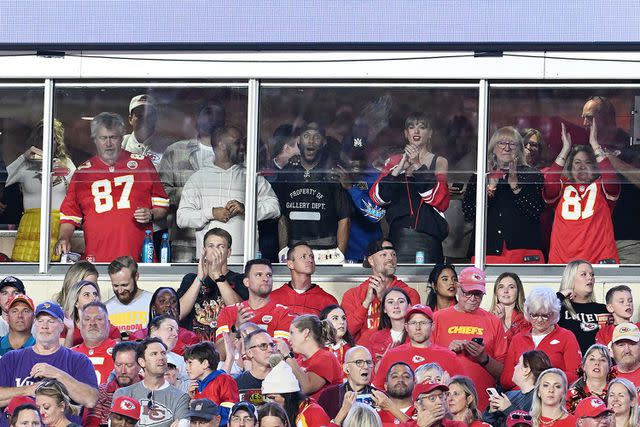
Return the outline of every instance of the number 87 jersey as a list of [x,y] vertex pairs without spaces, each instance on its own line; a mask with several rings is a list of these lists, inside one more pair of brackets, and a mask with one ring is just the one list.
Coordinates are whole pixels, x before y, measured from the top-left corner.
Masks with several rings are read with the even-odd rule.
[[564,264],[577,259],[582,259],[592,263],[619,263],[611,216],[615,202],[618,198],[620,190],[616,175],[609,161],[605,159],[598,165],[603,174],[591,183],[575,183],[561,175],[562,168],[554,163],[544,175],[545,181],[543,195],[548,204],[556,203],[548,260],[549,264]]
[[169,198],[164,190],[154,166],[147,157],[122,150],[118,159],[113,166],[107,165],[96,155],[78,167],[71,180],[66,196],[61,206],[60,223],[68,223],[84,229],[85,250],[84,255],[92,255],[97,262],[110,262],[119,256],[128,255],[139,261],[143,239],[147,229],[152,230],[152,223],[139,224],[133,216],[137,208],[169,208]]

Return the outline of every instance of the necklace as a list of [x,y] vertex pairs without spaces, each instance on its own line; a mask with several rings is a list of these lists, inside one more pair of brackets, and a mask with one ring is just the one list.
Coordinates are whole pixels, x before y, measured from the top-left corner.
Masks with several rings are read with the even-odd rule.
[[[554,425],[556,421],[560,419],[562,416],[562,414],[557,417],[553,419],[547,419],[550,421],[547,421],[543,420],[543,417],[542,415],[540,418],[540,426],[545,427],[549,427]],[[544,418],[548,418],[546,417],[544,417]]]

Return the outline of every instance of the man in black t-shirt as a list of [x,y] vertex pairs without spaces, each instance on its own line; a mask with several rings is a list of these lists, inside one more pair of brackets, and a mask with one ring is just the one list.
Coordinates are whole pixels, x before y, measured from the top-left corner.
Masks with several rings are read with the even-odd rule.
[[323,129],[316,123],[311,122],[302,128],[298,143],[301,155],[292,157],[289,162],[280,172],[277,180],[272,186],[278,197],[281,209],[281,247],[289,246],[305,240],[314,251],[316,262],[341,262],[340,259],[323,259],[318,256],[319,250],[327,250],[327,257],[335,256],[333,250],[338,249],[345,254],[349,236],[350,222],[353,206],[349,196],[339,182],[333,162],[329,161],[325,148],[326,140]]
[[199,261],[197,274],[189,273],[183,277],[178,293],[181,310],[180,316],[181,320],[180,325],[195,332],[203,340],[214,340],[218,314],[224,306],[231,305],[248,299],[248,290],[243,283],[244,275],[229,270],[227,260],[231,253],[232,236],[226,231],[219,228],[214,228],[205,233],[203,254]]
[[270,335],[264,329],[258,329],[247,335],[244,339],[244,344],[246,356],[251,364],[251,368],[238,375],[234,378],[238,386],[241,400],[248,400],[251,398],[255,400],[255,394],[260,393],[263,380],[271,370],[270,359],[275,354],[275,345]]

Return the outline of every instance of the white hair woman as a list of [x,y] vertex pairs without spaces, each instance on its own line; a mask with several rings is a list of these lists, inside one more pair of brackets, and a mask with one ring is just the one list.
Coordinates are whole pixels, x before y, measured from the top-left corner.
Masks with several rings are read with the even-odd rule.
[[595,338],[600,325],[608,324],[611,315],[607,310],[605,304],[596,303],[594,294],[595,276],[593,268],[589,262],[582,260],[575,260],[568,263],[562,275],[560,287],[557,297],[562,303],[560,315],[559,326],[569,330],[573,333],[578,341],[582,354],[595,342]]
[[608,398],[608,407],[614,411],[615,417],[615,427],[632,427],[640,425],[640,421],[638,403],[638,394],[635,385],[627,379],[623,378],[616,378],[610,382],[607,396]]
[[563,371],[556,368],[552,368],[545,371],[539,376],[535,386],[531,409],[530,413],[533,419],[533,423],[534,427],[575,427],[577,420],[573,415],[569,414],[565,406],[565,397],[568,387],[567,378]]
[[578,378],[577,371],[581,362],[579,351],[579,345],[573,333],[557,325],[560,318],[561,305],[554,291],[550,288],[540,287],[532,290],[524,304],[524,316],[531,326],[527,329],[515,335],[510,343],[504,365],[504,370],[500,379],[501,385],[509,390],[515,386],[512,378],[514,370],[520,356],[526,351],[535,349],[543,351],[549,358],[553,367],[563,370],[566,374],[569,382],[573,382]]

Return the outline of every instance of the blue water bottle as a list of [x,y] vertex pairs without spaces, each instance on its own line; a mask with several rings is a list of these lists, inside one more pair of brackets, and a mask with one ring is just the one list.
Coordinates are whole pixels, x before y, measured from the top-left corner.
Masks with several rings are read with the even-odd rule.
[[154,245],[152,235],[152,230],[145,230],[145,237],[143,241],[141,263],[152,263],[154,258]]
[[160,252],[160,262],[163,263],[168,263],[171,261],[170,246],[168,233],[163,233],[162,238]]

